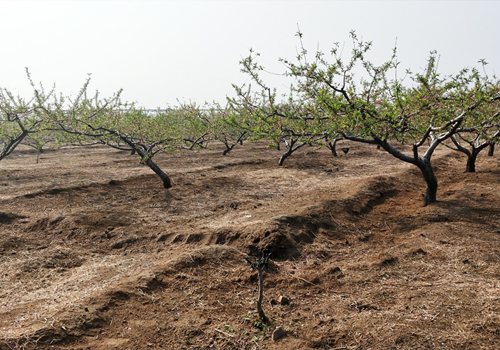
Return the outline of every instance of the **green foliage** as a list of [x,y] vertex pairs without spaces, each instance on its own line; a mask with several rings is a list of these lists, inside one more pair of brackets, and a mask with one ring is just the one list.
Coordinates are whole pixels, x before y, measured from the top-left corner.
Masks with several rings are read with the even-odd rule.
[[[377,144],[399,159],[418,166],[423,172],[426,182],[437,188],[429,158],[440,143],[463,151],[462,142],[468,143],[475,152],[500,140],[500,83],[495,76],[489,77],[486,72],[486,60],[479,60],[482,69],[466,68],[454,75],[442,76],[438,71],[439,55],[431,51],[424,71],[417,73],[408,71],[400,78],[396,47],[386,61],[376,64],[367,59],[373,46],[371,42],[360,39],[353,30],[350,34],[350,53],[344,56],[344,46],[336,42],[330,51],[309,53],[303,44],[304,34],[299,30],[296,34],[300,45],[297,55],[292,59],[279,59],[285,68],[283,76],[290,79],[290,90],[281,96],[261,78],[266,69],[258,62],[260,54],[250,50],[249,55],[240,61],[242,72],[249,76],[253,85],[234,86],[235,97],[228,97],[225,107],[217,103],[199,105],[192,103],[181,103],[176,107],[152,113],[120,100],[121,91],[108,98],[101,97],[99,92],[89,95],[90,76],[75,97],[55,94],[54,89],[46,92],[42,85],[35,86],[28,71],[28,79],[33,88],[33,97],[27,100],[13,95],[6,89],[0,90],[0,160],[11,153],[21,142],[42,152],[44,148],[65,145],[85,145],[99,143],[135,153],[166,181],[166,176],[151,160],[159,152],[171,152],[182,148],[205,149],[212,140],[220,142],[225,146],[224,155],[244,141],[266,140],[269,147],[279,149],[284,143],[285,149],[279,163],[302,146],[311,145],[315,150],[325,145],[332,147],[331,141],[340,139]],[[398,143],[413,143],[413,152],[408,156],[397,149]],[[424,155],[419,154],[420,147],[425,149]]]
[[165,188],[171,188],[171,182],[169,177],[151,160],[156,153],[172,148],[179,140],[178,121],[175,116],[171,117],[169,113],[158,113],[151,115],[142,109],[138,109],[133,105],[122,103],[120,99],[120,91],[109,98],[101,98],[98,91],[92,96],[88,96],[89,77],[78,94],[75,98],[54,95],[49,99],[41,99],[42,93],[34,87],[37,106],[43,113],[46,122],[52,130],[62,131],[82,138],[86,138],[122,150],[127,150],[138,154],[142,162],[148,165],[161,179]]
[[253,92],[250,85],[241,87],[234,86],[237,97],[228,100],[240,110],[245,110],[248,115],[252,116],[252,120],[247,123],[255,139],[265,138],[269,142],[269,146],[279,148],[279,143],[285,143],[286,150],[281,159],[279,165],[283,164],[284,159],[301,147],[307,145],[322,144],[325,139],[332,136],[335,131],[331,126],[329,118],[325,114],[324,109],[305,95],[300,87],[292,85],[288,94],[278,98],[276,89],[269,89],[259,75],[265,69],[256,61],[259,55],[251,51],[249,56],[241,61],[242,72],[249,74],[258,87],[258,91]]
[[236,331],[229,325],[225,325],[224,328],[227,332],[232,333]]
[[[0,89],[0,160],[11,154],[18,145],[29,136],[47,128],[42,113],[37,102],[41,101],[46,102],[53,94],[53,90],[46,95],[42,86],[40,86],[40,91],[32,98],[28,100],[21,97],[15,97],[8,89]],[[27,72],[29,80],[33,86],[29,72]]]
[[266,332],[269,332],[271,328],[271,326],[265,322],[264,322],[260,320],[254,322],[254,326],[259,329]]
[[192,149],[196,147],[206,148],[211,140],[210,124],[210,120],[205,117],[203,109],[194,103],[181,103],[178,108],[172,110],[172,114],[177,114],[179,118],[179,130],[183,137],[182,139],[185,145],[185,148]]
[[243,320],[245,323],[250,322],[251,322],[253,316],[255,312],[256,311],[248,311],[247,314],[242,315],[240,316]]
[[[350,55],[346,60],[342,55],[343,51],[337,42],[328,55],[320,51],[316,52],[312,59],[303,45],[303,34],[299,31],[300,50],[294,60],[280,59],[286,69],[285,75],[292,79],[289,95],[279,102],[276,91],[266,86],[260,75],[264,68],[257,63],[258,54],[251,51],[249,56],[241,61],[243,73],[249,74],[260,90],[252,93],[250,89],[236,88],[240,107],[246,108],[259,123],[253,127],[255,134],[267,135],[273,146],[285,141],[287,149],[280,160],[281,165],[284,158],[303,145],[341,137],[348,140],[376,144],[400,160],[416,165],[421,171],[428,186],[424,201],[425,205],[435,201],[437,182],[431,165],[431,156],[438,145],[462,132],[480,133],[482,138],[489,138],[494,142],[499,138],[498,82],[483,75],[476,69],[465,69],[452,76],[441,76],[438,72],[439,55],[431,51],[425,71],[415,74],[408,70],[403,78],[398,77],[398,63],[396,47],[388,60],[377,65],[367,59],[372,43],[359,39],[355,32],[350,33],[352,43]],[[409,156],[396,148],[397,143],[413,142],[413,152]],[[427,147],[423,155],[419,155],[420,147]]]

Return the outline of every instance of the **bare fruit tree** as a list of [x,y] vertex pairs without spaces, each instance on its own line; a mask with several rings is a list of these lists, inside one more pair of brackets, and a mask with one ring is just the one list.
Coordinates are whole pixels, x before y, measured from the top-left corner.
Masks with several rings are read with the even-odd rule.
[[49,101],[39,99],[38,103],[45,116],[47,122],[53,131],[61,131],[81,137],[86,137],[90,139],[117,149],[129,151],[133,154],[139,155],[141,162],[147,165],[162,181],[164,189],[172,187],[172,183],[169,177],[153,160],[154,155],[161,151],[168,150],[176,141],[177,122],[168,112],[151,115],[140,109],[136,109],[133,105],[128,105],[120,100],[120,91],[110,98],[100,98],[98,91],[91,97],[87,95],[88,85],[90,81],[89,77],[76,98],[64,97],[54,97]]

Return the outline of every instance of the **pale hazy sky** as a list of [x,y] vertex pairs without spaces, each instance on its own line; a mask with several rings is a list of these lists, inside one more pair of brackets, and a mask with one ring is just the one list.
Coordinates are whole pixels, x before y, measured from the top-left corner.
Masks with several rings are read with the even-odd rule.
[[488,73],[500,73],[500,1],[224,1],[46,1],[0,0],[0,86],[27,97],[31,94],[24,67],[28,67],[34,80],[48,87],[55,83],[59,92],[75,95],[84,82],[88,73],[92,73],[91,91],[99,90],[105,97],[123,88],[123,99],[148,108],[174,106],[177,100],[198,102],[225,101],[225,95],[233,95],[231,83],[242,84],[249,80],[240,70],[239,61],[248,54],[250,47],[261,54],[261,63],[271,71],[283,72],[277,58],[294,58],[298,44],[296,36],[297,23],[304,34],[304,42],[309,51],[322,50],[328,52],[334,42],[349,42],[349,31],[354,29],[361,38],[373,42],[372,60],[378,64],[389,58],[396,39],[401,67],[417,71],[423,67],[431,49],[440,52],[440,68],[443,73],[453,73],[465,67],[476,66],[479,59],[486,58]]

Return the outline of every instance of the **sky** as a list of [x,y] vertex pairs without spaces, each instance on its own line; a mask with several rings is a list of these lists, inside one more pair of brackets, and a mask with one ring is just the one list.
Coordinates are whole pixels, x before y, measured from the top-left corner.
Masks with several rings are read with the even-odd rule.
[[[484,59],[489,63],[486,67],[488,75],[500,74],[500,39],[498,27],[500,1],[248,1],[172,1],[136,1],[88,0],[82,1],[0,0],[0,87],[27,99],[32,95],[25,68],[29,69],[33,80],[48,89],[55,85],[60,94],[75,96],[91,73],[90,92],[98,90],[102,97],[109,97],[123,88],[122,99],[148,109],[173,107],[181,102],[210,103],[214,101],[224,104],[227,96],[234,96],[233,84],[251,83],[249,77],[240,72],[240,61],[249,54],[250,48],[261,54],[258,62],[271,72],[281,73],[285,70],[278,58],[295,58],[299,45],[296,35],[298,26],[303,34],[304,47],[313,53],[318,49],[328,53],[334,42],[349,43],[349,32],[354,29],[358,36],[374,43],[370,58],[375,64],[389,60],[396,42],[401,69],[422,70],[431,51],[436,50],[440,54],[439,69],[444,74],[453,74],[466,67],[479,67],[478,60]],[[270,74],[261,76],[270,85],[283,89],[285,83]]]

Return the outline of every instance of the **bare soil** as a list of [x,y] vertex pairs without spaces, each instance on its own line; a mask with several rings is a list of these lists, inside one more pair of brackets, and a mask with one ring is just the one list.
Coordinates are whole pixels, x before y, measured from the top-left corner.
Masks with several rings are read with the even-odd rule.
[[[45,152],[37,165],[35,152],[21,149],[0,164],[0,349],[438,349],[492,349],[500,347],[500,160],[480,154],[476,173],[464,173],[466,158],[442,147],[433,158],[439,183],[438,202],[423,208],[421,194],[426,188],[418,170],[369,145],[349,144],[350,152],[335,159],[328,151],[309,148],[288,158],[283,167],[276,166],[280,153],[249,142],[223,157],[219,149],[160,155],[155,160],[173,178],[174,188],[163,190],[161,181],[132,155],[103,147],[67,148]],[[244,260],[254,245],[272,250],[272,263],[265,273],[264,310],[271,321],[269,326],[259,323],[256,315],[257,277]],[[285,329],[285,337],[273,342],[272,333],[278,327]],[[287,297],[289,304],[280,305],[279,296]]]

